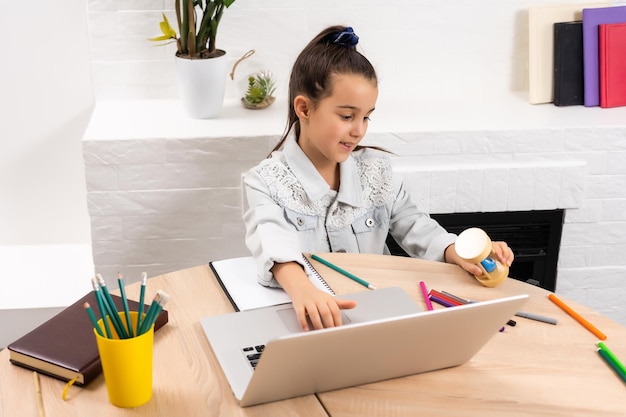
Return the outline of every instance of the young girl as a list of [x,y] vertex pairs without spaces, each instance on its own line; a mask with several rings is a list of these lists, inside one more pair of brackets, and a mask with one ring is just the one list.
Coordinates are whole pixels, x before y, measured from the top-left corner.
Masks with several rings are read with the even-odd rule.
[[[265,286],[282,287],[290,296],[300,324],[304,330],[309,330],[307,315],[315,329],[341,325],[340,309],[355,307],[354,301],[339,300],[313,286],[303,270],[301,254],[316,252],[389,253],[385,243],[388,232],[409,255],[421,258],[458,264],[471,274],[481,275],[480,268],[459,258],[454,249],[456,235],[448,233],[435,221],[417,209],[400,178],[392,170],[388,153],[378,149],[358,146],[366,132],[378,95],[376,72],[370,62],[355,49],[359,39],[350,27],[332,26],[319,33],[298,56],[292,70],[289,86],[289,112],[286,132],[269,157],[247,173],[244,178],[248,207],[244,215],[246,227],[246,243],[257,261],[260,283]],[[514,255],[505,242],[493,242],[494,251],[500,262],[510,266]]]

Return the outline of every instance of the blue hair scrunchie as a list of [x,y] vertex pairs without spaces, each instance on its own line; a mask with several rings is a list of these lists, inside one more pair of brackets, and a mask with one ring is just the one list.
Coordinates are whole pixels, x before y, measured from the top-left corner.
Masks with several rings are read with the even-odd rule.
[[352,27],[346,27],[345,30],[336,34],[333,40],[333,43],[343,46],[353,48],[358,44],[359,38],[354,32]]

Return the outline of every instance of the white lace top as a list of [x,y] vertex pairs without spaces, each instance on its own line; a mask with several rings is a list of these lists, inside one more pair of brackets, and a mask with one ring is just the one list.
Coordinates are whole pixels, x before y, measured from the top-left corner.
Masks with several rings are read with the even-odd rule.
[[338,193],[330,188],[291,135],[285,142],[283,149],[274,153],[246,174],[244,178],[244,187],[247,199],[247,207],[244,217],[246,228],[246,243],[257,260],[260,281],[263,285],[278,286],[269,270],[275,262],[301,261],[301,253],[314,252],[389,253],[385,243],[388,232],[412,256],[442,261],[445,248],[454,242],[456,236],[448,233],[426,214],[419,211],[404,188],[401,178],[394,175],[388,153],[368,148],[353,152],[347,160],[340,164],[340,187]]

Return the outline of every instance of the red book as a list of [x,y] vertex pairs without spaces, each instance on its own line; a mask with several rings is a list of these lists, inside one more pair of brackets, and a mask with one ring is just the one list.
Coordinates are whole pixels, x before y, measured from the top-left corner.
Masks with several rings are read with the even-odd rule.
[[603,24],[599,25],[599,59],[600,81],[600,106],[604,108],[622,106],[626,106],[626,23]]

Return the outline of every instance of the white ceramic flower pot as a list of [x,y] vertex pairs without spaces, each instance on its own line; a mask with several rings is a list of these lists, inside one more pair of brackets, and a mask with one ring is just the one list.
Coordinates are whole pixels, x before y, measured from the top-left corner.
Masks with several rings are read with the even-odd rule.
[[223,55],[215,58],[203,59],[189,59],[176,56],[176,73],[178,84],[180,100],[185,111],[190,117],[198,119],[204,119],[217,117],[220,113],[223,106],[225,86],[227,74],[227,58],[225,52]]

